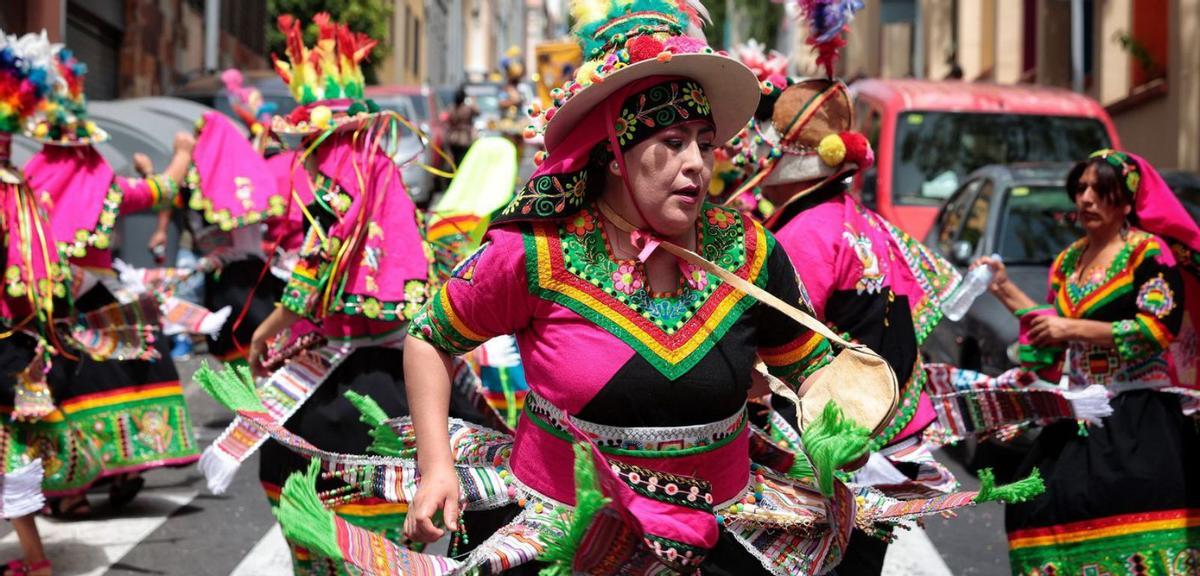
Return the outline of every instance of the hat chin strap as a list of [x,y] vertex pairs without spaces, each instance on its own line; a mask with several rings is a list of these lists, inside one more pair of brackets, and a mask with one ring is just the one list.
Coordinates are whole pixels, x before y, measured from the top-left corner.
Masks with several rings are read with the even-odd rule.
[[[644,263],[650,256],[664,241],[665,235],[654,228],[636,198],[633,187],[629,178],[626,163],[615,130],[615,125],[612,106],[604,106],[605,115],[606,133],[619,169],[620,175],[630,201],[645,226],[630,230],[617,226],[630,234],[630,243],[639,250],[638,259]],[[608,217],[616,213],[606,203],[601,202],[603,209],[601,213]]]

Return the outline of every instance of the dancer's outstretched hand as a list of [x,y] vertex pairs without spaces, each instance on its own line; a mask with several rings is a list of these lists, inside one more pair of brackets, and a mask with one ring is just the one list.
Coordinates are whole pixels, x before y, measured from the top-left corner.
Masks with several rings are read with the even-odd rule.
[[429,543],[436,541],[445,534],[445,530],[437,526],[436,517],[440,512],[446,528],[453,532],[459,530],[459,487],[457,475],[452,467],[447,466],[427,474],[422,474],[418,481],[417,493],[405,519],[404,531],[406,536],[415,541]]

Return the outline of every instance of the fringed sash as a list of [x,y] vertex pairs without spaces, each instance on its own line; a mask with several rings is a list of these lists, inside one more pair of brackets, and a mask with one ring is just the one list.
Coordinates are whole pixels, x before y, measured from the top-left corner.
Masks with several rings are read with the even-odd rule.
[[[358,341],[336,341],[314,350],[302,351],[278,369],[258,387],[257,393],[267,411],[265,415],[280,426],[299,410],[325,380],[358,346]],[[237,470],[270,436],[260,427],[256,427],[239,415],[204,452],[198,466],[206,476],[208,488],[215,494],[223,494],[230,484]]]
[[1060,419],[1078,420],[1097,423],[1112,412],[1105,387],[1096,384],[1079,390],[1069,390],[1038,381],[1034,374],[1017,367],[995,377],[943,364],[925,364],[929,378],[926,387],[938,418],[927,430],[924,439],[935,444],[949,444],[969,437],[1010,436],[1025,426],[1042,425]]

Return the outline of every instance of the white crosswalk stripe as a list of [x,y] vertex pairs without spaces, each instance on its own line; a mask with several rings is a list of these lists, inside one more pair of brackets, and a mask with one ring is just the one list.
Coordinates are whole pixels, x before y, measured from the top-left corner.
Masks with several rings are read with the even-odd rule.
[[259,541],[243,559],[229,576],[288,576],[292,573],[290,554],[280,527],[277,523]]
[[952,572],[939,555],[937,550],[923,529],[910,525],[907,529],[898,529],[896,540],[889,546],[882,573],[891,576],[952,576]]
[[[47,555],[53,561],[56,574],[90,576],[102,574],[166,521],[172,512],[191,501],[199,493],[195,490],[175,489],[148,492],[138,497],[138,516],[105,518],[77,521],[62,521],[38,517],[37,522]],[[5,558],[20,557],[20,549],[15,532],[11,532],[0,541],[0,553]]]

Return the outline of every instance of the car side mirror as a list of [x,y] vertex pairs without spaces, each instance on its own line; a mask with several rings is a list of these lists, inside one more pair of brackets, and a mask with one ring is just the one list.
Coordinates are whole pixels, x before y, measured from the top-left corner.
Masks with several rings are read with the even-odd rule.
[[970,264],[970,259],[973,253],[973,246],[967,241],[963,240],[959,240],[952,245],[952,252],[951,257],[954,264],[964,267]]
[[870,167],[862,174],[860,199],[863,205],[872,210],[877,209],[877,169],[874,167]]

